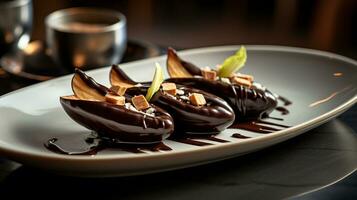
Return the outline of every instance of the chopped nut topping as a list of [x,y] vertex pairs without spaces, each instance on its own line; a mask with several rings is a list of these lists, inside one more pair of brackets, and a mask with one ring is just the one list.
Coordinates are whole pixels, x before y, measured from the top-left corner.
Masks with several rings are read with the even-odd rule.
[[236,84],[245,86],[250,87],[252,86],[252,82],[249,81],[249,80],[237,77],[233,77],[232,79],[231,77],[231,82],[235,83]]
[[105,98],[106,102],[118,105],[124,105],[125,103],[125,97],[123,96],[119,96],[112,94],[109,93],[105,95]]
[[190,99],[186,96],[179,96],[180,99],[188,101]]
[[177,89],[176,92],[178,95],[184,95],[184,91],[181,89]]
[[253,82],[254,78],[252,75],[243,74],[239,73],[238,72],[235,76],[239,78],[245,79],[251,82]]
[[177,91],[176,89],[176,85],[175,83],[171,83],[167,82],[168,83],[163,83],[161,84],[163,91],[167,93],[175,96]]
[[192,105],[201,106],[206,104],[206,101],[203,95],[198,93],[193,93],[189,96],[190,102]]
[[150,106],[146,99],[143,95],[141,95],[137,96],[132,97],[132,99],[131,99],[133,104],[137,110],[143,110],[149,108]]
[[230,80],[227,78],[221,78],[221,81],[225,83],[231,84]]
[[213,80],[217,79],[216,78],[216,71],[214,71],[211,69],[207,67],[203,69],[202,68],[201,73],[204,79]]
[[155,111],[155,109],[151,107],[152,108],[149,108],[146,110],[146,114],[153,115]]
[[112,86],[110,89],[114,92],[121,96],[123,96],[125,93],[127,88],[122,86]]

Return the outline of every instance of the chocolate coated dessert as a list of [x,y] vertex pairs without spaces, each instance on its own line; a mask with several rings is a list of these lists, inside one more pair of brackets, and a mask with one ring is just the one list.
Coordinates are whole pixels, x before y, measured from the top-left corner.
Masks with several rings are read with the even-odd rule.
[[236,84],[225,78],[208,79],[203,77],[202,69],[191,63],[183,60],[177,55],[174,49],[170,48],[168,50],[167,64],[168,72],[172,78],[165,80],[167,81],[203,90],[209,92],[218,96],[225,100],[233,109],[236,115],[236,121],[246,121],[259,119],[270,114],[277,106],[277,96],[258,83],[251,81],[251,85]]
[[[107,94],[113,94],[114,95],[112,91],[104,86],[97,83],[91,78],[86,75],[80,70],[76,70],[72,83],[72,87],[75,94],[76,95],[59,97],[62,106],[66,112],[73,120],[91,130],[97,132],[100,137],[105,137],[113,139],[113,141],[120,143],[153,143],[160,142],[169,136],[174,131],[174,125],[172,117],[167,112],[155,105],[151,104],[151,108],[154,110],[154,114],[146,114],[145,112],[129,109],[127,105],[119,105],[105,101]],[[126,96],[125,99],[130,98]]]
[[[198,134],[217,134],[230,126],[234,121],[235,116],[233,111],[227,103],[222,99],[214,95],[201,90],[179,85],[177,85],[177,94],[173,95],[165,92],[162,88],[154,94],[149,102],[164,109],[170,113],[174,120],[175,124],[175,133]],[[133,96],[147,93],[148,88],[148,83],[138,84],[129,78],[126,82],[127,75],[117,66],[113,64],[110,75],[112,85],[119,85],[132,84],[130,88],[127,89],[126,93]],[[199,106],[191,104],[188,99],[190,94],[195,94],[197,93],[202,95],[207,104]]]

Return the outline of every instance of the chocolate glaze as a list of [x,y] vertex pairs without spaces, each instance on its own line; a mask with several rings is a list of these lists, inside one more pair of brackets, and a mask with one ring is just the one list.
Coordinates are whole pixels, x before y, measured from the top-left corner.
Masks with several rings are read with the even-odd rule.
[[[175,134],[216,134],[224,130],[231,125],[234,121],[235,116],[233,111],[226,102],[222,99],[216,96],[206,92],[199,90],[186,87],[177,86],[181,89],[185,91],[185,93],[201,93],[205,97],[207,104],[204,106],[195,106],[176,99],[170,96],[165,94],[160,90],[156,92],[149,102],[159,106],[169,112],[173,117],[174,121],[177,126],[175,126]],[[133,95],[146,94],[148,87],[143,86],[141,87],[134,87],[127,90],[127,95]]]
[[[153,143],[161,141],[169,136],[173,132],[174,128],[173,120],[167,112],[156,106],[152,105],[156,110],[156,114],[155,117],[149,115],[145,116],[144,114],[126,109],[125,107],[104,102],[69,99],[61,96],[60,101],[62,106],[68,115],[75,121],[85,127],[98,133],[99,135],[117,139],[122,142],[133,143]],[[143,125],[144,121],[146,125],[146,129]]]
[[262,90],[236,85],[232,85],[218,81],[211,81],[206,79],[200,78],[171,78],[166,80],[168,82],[172,82],[190,87],[194,87],[217,95],[225,100],[233,109],[236,115],[236,121],[246,121],[258,119],[262,118],[263,115],[267,115],[271,113],[277,105],[277,101],[275,97],[272,93],[267,90],[264,91]]
[[[171,78],[164,81],[167,82],[173,82],[177,84],[184,85],[191,88],[196,88],[216,95],[220,97],[226,101],[233,109],[235,113],[236,117],[235,116],[236,121],[248,121],[262,118],[264,116],[268,116],[274,109],[277,105],[277,100],[276,96],[264,87],[259,84],[253,84],[253,88],[248,88],[243,86],[237,85],[233,85],[218,81],[212,81],[205,79],[197,77],[191,77],[189,78]],[[180,60],[187,70],[194,75],[201,75],[200,69],[192,64],[184,61]],[[112,66],[112,70],[119,73],[122,81],[126,76],[124,71],[117,66]],[[150,86],[150,82],[143,82],[141,83],[145,88]],[[168,54],[172,53],[169,49]],[[132,84],[137,84],[137,81]],[[131,79],[127,81],[132,81]]]
[[[248,88],[243,86],[230,84],[219,81],[214,81],[205,79],[198,77],[184,77],[180,78],[171,78],[166,81],[172,82],[199,89],[209,92],[218,96],[226,100],[233,109],[236,115],[236,121],[246,121],[258,119],[262,118],[263,115],[267,115],[271,113],[277,105],[277,100],[276,96],[264,87],[259,84],[253,84],[253,88]],[[193,76],[200,76],[201,72],[200,68],[189,62],[182,60],[176,53],[174,49],[170,48],[168,49],[167,64],[168,68],[170,68],[170,64],[175,63],[174,67],[178,66],[184,69],[189,72]]]
[[[155,110],[155,116],[147,115],[146,114],[130,110],[122,106],[99,101],[83,100],[78,99],[72,96],[65,97],[60,97],[60,101],[62,106],[66,112],[73,120],[87,128],[96,132],[101,136],[115,139],[123,143],[156,143],[161,141],[168,137],[174,130],[174,125],[172,117],[167,112],[155,105],[151,105]],[[108,92],[112,92],[109,89],[97,83],[90,77],[86,75],[80,70],[76,70],[76,74],[80,75],[81,79],[89,86],[104,95]]]

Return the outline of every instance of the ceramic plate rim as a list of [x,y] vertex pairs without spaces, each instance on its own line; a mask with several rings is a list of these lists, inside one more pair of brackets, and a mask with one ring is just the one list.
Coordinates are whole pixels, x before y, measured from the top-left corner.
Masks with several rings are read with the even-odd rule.
[[[29,153],[10,146],[11,147],[5,147],[0,144],[0,153],[5,156],[9,154],[17,155],[16,157],[21,156],[46,159],[48,160],[79,161],[95,162],[104,160],[108,161],[112,160],[139,159],[145,159],[151,157],[163,157],[188,154],[193,152],[209,151],[217,148],[222,149],[237,145],[237,143],[226,143],[218,145],[206,146],[205,147],[193,150],[185,150],[166,152],[162,154],[158,154],[132,155],[102,155],[94,157],[83,155],[72,156],[57,154]],[[344,103],[322,115],[289,128],[262,136],[240,141],[239,145],[248,145],[251,143],[256,143],[265,140],[271,140],[289,135],[289,133],[302,132],[311,127],[313,129],[314,125],[322,123],[339,114],[351,107],[357,102],[357,93],[354,96]],[[336,59],[353,64],[353,65],[357,66],[357,61],[347,57],[324,51],[297,47],[270,45],[245,45],[248,51],[250,50],[257,51],[279,51],[315,55],[332,59]],[[184,56],[187,54],[193,55],[193,54],[223,51],[229,51],[237,49],[242,45],[227,45],[225,46],[221,46],[205,47],[178,51],[180,55]],[[59,81],[63,79],[67,79],[74,74],[70,74],[29,86],[0,96],[0,101],[5,97],[33,88],[41,86],[41,85]],[[121,64],[124,69],[145,63],[166,59],[166,55],[135,61]],[[103,68],[87,71],[91,75],[95,76],[95,74],[101,73],[109,69],[109,67],[105,67]]]

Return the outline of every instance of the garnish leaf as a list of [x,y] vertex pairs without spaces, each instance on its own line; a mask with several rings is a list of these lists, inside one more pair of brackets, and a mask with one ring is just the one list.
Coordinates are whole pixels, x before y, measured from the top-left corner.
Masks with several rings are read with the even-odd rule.
[[244,46],[240,46],[242,47],[233,55],[225,59],[218,71],[218,76],[221,77],[229,77],[234,73],[244,66],[245,62],[246,62],[247,56],[246,50]]
[[164,80],[164,76],[162,68],[159,63],[155,63],[156,66],[155,71],[154,77],[152,83],[147,92],[146,97],[147,101],[151,101],[150,100],[155,93],[159,90],[161,85]]

